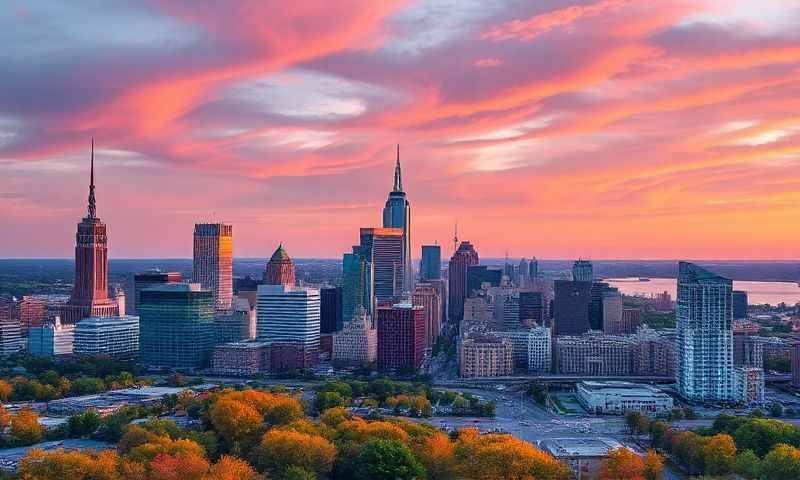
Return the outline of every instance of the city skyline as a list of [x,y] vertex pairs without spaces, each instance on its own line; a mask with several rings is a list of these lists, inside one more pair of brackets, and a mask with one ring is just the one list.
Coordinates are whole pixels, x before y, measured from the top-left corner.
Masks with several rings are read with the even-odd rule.
[[[191,258],[193,224],[204,221],[236,226],[235,257],[265,258],[281,242],[298,258],[338,258],[353,245],[356,228],[381,225],[380,211],[389,190],[397,142],[403,147],[403,188],[415,207],[411,255],[417,261],[421,245],[438,242],[449,259],[454,222],[459,222],[459,238],[471,241],[485,258],[515,257],[617,259],[798,259],[800,190],[794,174],[800,154],[800,122],[795,115],[800,61],[800,37],[792,28],[800,18],[800,9],[784,0],[757,7],[750,2],[657,1],[647,6],[622,0],[532,2],[528,4],[437,1],[368,4],[354,0],[338,6],[309,2],[276,16],[270,2],[244,3],[239,9],[219,9],[209,2],[162,1],[141,5],[121,1],[109,9],[19,2],[0,12],[6,69],[0,80],[0,219],[7,227],[0,258],[70,258],[75,221],[85,215],[90,137],[96,138],[98,214],[107,225],[109,258]],[[159,242],[150,241],[153,229],[159,229]]]

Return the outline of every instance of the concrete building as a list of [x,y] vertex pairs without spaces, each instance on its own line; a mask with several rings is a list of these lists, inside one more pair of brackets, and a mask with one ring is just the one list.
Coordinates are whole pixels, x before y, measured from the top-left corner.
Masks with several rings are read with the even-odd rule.
[[622,312],[623,314],[622,297],[618,292],[606,292],[602,297],[602,329],[605,334],[614,335],[633,333],[632,331],[627,331],[623,325]]
[[234,296],[232,303],[232,309],[227,312],[217,312],[214,317],[214,335],[213,340],[215,345],[226,343],[239,342],[249,340],[254,329],[255,317],[255,310],[248,299],[243,297]]
[[295,274],[294,265],[291,259],[281,244],[277,248],[266,265],[263,277],[264,284],[269,285],[284,285],[295,286]]
[[622,322],[621,329],[623,333],[632,333],[636,331],[641,324],[641,310],[637,308],[622,308]]
[[27,347],[29,355],[55,357],[65,355],[71,355],[73,350],[75,325],[61,325],[59,317],[56,317],[53,323],[49,323],[39,327],[33,327],[28,330],[28,340]]
[[352,365],[366,365],[373,364],[377,361],[378,338],[378,332],[371,318],[362,306],[350,321],[346,322],[343,329],[333,334],[332,361]]
[[[609,285],[608,283],[600,282],[592,282],[590,289],[589,318],[590,330],[604,331],[604,299],[608,296],[619,295],[618,289]],[[621,297],[620,299],[620,309],[621,307]]]
[[554,359],[557,372],[564,375],[619,376],[626,376],[630,374],[630,354],[632,343],[628,338],[620,336],[610,336],[592,333],[579,336],[556,336],[555,341],[555,348]]
[[19,321],[15,319],[6,320],[0,321],[0,357],[4,358],[18,353],[24,349],[26,344],[26,340],[23,336]]
[[459,348],[459,372],[461,377],[465,378],[505,376],[512,375],[514,371],[513,348],[512,340],[491,335],[474,335],[460,341]]
[[455,324],[461,322],[464,314],[464,302],[468,295],[467,282],[467,277],[468,267],[479,264],[479,257],[477,252],[469,241],[462,241],[458,248],[452,256],[448,265],[448,318]]
[[425,282],[431,280],[437,280],[441,278],[441,247],[438,245],[422,245],[421,250],[420,277],[421,281]]
[[155,286],[171,283],[180,283],[182,280],[182,274],[179,272],[162,272],[158,267],[144,272],[140,273],[134,275],[134,293],[132,299],[132,305],[127,309],[129,314],[138,315],[138,306],[140,302],[140,294],[142,290]]
[[641,328],[631,338],[632,342],[631,351],[631,376],[653,376],[674,377],[675,373],[674,345],[675,337],[647,328]]
[[213,351],[211,362],[211,369],[216,375],[231,376],[255,376],[268,370],[269,355],[268,352],[269,348],[264,342],[242,341],[217,345]]
[[96,209],[93,158],[93,142],[92,142],[89,192],[87,214],[77,226],[75,250],[75,277],[73,290],[69,300],[62,308],[60,316],[60,321],[66,324],[74,324],[84,318],[92,316],[119,316],[119,308],[116,302],[108,296],[108,289],[107,230],[105,225],[96,214]]
[[493,308],[485,296],[466,298],[462,308],[463,312],[463,318],[460,324],[460,331],[462,334],[474,331],[482,331],[499,329],[500,325],[495,325],[494,319]]
[[208,363],[214,344],[214,321],[215,303],[213,292],[203,287],[198,283],[178,283],[176,284],[165,284],[146,289],[141,292],[139,312],[139,327],[140,331],[139,344],[141,362],[148,365],[172,368],[185,368],[192,369],[205,367]]
[[[280,344],[275,350],[286,353],[286,359],[299,358],[303,359],[296,368],[305,368],[316,363],[319,348],[320,334],[320,293],[318,289],[285,285],[262,285],[258,287],[257,306],[257,340],[270,346]],[[288,363],[281,360],[281,364],[288,365]],[[290,352],[295,348],[298,352]]]
[[591,414],[612,414],[621,415],[631,411],[636,411],[646,415],[656,415],[670,412],[674,406],[672,397],[653,386],[620,381],[609,382],[585,381],[577,384],[576,389],[576,395],[580,403]]
[[677,368],[676,377],[678,393],[685,399],[693,401],[726,402],[733,400],[733,341],[732,318],[732,281],[715,274],[688,262],[680,262],[678,280],[678,305],[676,314],[677,326]]
[[193,265],[192,282],[198,283],[212,293],[214,309],[218,311],[226,311],[231,308],[233,293],[232,266],[233,256],[233,244],[232,225],[220,223],[206,224],[195,224],[193,243]]
[[587,281],[576,281],[554,280],[553,336],[568,335],[580,335],[587,332],[591,329],[589,318],[589,307],[591,299],[591,289],[592,283]]
[[92,356],[107,356],[120,359],[133,359],[139,356],[139,316],[126,316],[120,317],[90,317],[81,321],[76,324],[74,334],[74,351],[75,355]]
[[473,296],[478,291],[482,289],[487,289],[494,287],[500,287],[503,276],[503,270],[497,268],[493,268],[483,265],[472,265],[467,267],[467,288],[466,293],[467,297]]
[[412,305],[423,307],[425,322],[425,348],[432,349],[436,343],[441,331],[442,321],[441,299],[438,289],[432,285],[427,283],[419,283],[415,287],[412,297]]
[[765,398],[765,381],[763,369],[752,367],[734,367],[734,377],[733,381],[734,387],[734,401],[747,405],[763,403]]
[[551,373],[552,369],[552,341],[550,328],[540,326],[531,328],[529,332],[528,353],[528,371],[533,373],[545,375]]
[[407,303],[402,303],[387,307],[378,307],[377,311],[378,347],[378,369],[382,371],[397,370],[415,371],[419,369],[423,360],[425,340],[425,324],[423,308]]
[[568,465],[578,480],[594,479],[599,473],[602,461],[614,450],[627,447],[614,439],[603,437],[582,437],[580,438],[559,438],[542,440],[540,446],[543,450],[551,454],[558,460]]

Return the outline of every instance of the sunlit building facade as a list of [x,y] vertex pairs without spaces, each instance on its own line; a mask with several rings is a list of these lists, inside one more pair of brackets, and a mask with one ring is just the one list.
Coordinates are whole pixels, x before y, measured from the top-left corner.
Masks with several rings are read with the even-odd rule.
[[233,242],[232,225],[220,223],[203,223],[195,225],[194,229],[192,282],[197,283],[212,293],[214,309],[220,311],[225,311],[231,308],[233,293],[232,267],[233,257]]

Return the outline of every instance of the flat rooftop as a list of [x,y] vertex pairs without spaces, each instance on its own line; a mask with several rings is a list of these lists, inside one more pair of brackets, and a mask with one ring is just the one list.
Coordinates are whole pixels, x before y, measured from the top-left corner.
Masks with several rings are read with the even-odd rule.
[[621,381],[584,381],[579,383],[580,387],[589,391],[599,393],[624,395],[641,394],[664,394],[661,390],[654,386],[647,384],[643,384]]
[[624,445],[614,439],[603,437],[597,437],[595,438],[564,438],[548,439],[541,442],[541,447],[557,458],[594,457],[606,457],[610,450],[624,447]]

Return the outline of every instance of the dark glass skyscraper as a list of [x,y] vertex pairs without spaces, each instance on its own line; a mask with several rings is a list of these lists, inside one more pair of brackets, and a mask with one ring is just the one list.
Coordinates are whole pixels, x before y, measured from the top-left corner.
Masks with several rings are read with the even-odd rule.
[[469,241],[463,241],[451,258],[448,267],[448,292],[449,296],[448,307],[448,316],[451,322],[460,323],[464,313],[464,302],[468,293],[467,288],[467,275],[469,266],[477,265],[479,262],[478,254]]
[[732,292],[733,312],[733,319],[747,319],[748,303],[748,295],[746,291],[735,290]]
[[578,259],[580,260],[575,261],[572,268],[572,272],[573,280],[576,281],[592,282],[594,278],[593,270],[593,266],[591,262],[587,260]]
[[473,265],[468,267],[467,272],[467,287],[466,296],[472,295],[475,291],[480,290],[483,283],[488,283],[492,287],[498,287],[501,283],[503,275],[503,270],[496,268],[489,268],[484,265]]
[[553,329],[554,335],[581,335],[591,329],[589,318],[589,307],[591,299],[591,282],[560,280],[554,280]]
[[140,322],[140,358],[143,363],[150,365],[178,368],[199,368],[205,366],[213,347],[214,319],[214,299],[211,290],[203,289],[199,283],[163,284],[141,291],[139,308]]
[[441,247],[438,245],[422,245],[421,250],[420,277],[423,282],[430,280],[441,279]]
[[411,226],[410,205],[403,190],[399,154],[399,145],[398,145],[393,187],[392,191],[390,192],[383,211],[383,228],[397,228],[402,229],[403,233],[402,244],[402,276],[401,292],[410,292],[413,288],[414,278],[411,260]]
[[127,313],[134,315],[138,314],[138,307],[140,303],[140,295],[142,290],[159,285],[171,283],[180,283],[182,280],[182,274],[179,272],[163,272],[156,268],[140,273],[134,275],[134,292],[132,308],[127,308]]
[[322,288],[320,291],[321,314],[320,312],[320,333],[324,334],[333,333],[341,330],[343,325],[342,308],[342,287],[332,287],[328,288]]
[[367,258],[372,265],[374,276],[374,296],[378,302],[393,301],[401,297],[403,293],[404,268],[403,259],[404,237],[403,230],[399,228],[361,228],[360,233],[360,240],[359,253]]
[[372,263],[364,256],[357,252],[361,247],[353,247],[354,253],[344,254],[343,259],[342,301],[342,322],[348,322],[353,318],[360,305],[372,317],[374,310],[373,305],[374,293],[373,272]]

